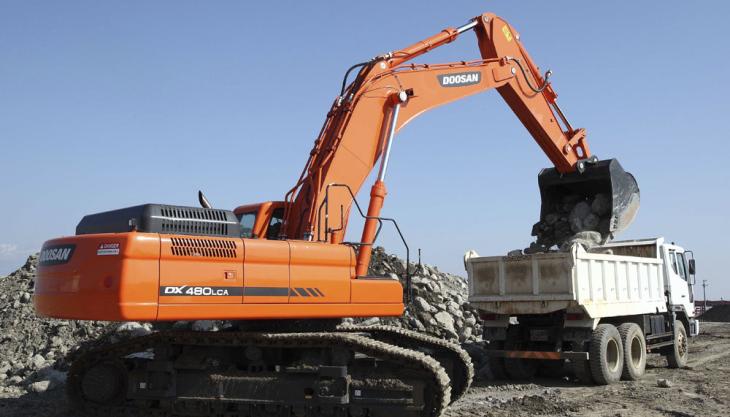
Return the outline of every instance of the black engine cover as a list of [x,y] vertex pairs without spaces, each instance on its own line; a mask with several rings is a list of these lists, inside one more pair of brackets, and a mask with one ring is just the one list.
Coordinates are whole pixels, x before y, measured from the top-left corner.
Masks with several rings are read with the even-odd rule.
[[242,237],[242,228],[235,215],[232,211],[226,210],[156,204],[146,204],[94,214],[84,216],[77,226],[76,235],[103,233],[122,233],[135,230],[140,232],[229,237]]

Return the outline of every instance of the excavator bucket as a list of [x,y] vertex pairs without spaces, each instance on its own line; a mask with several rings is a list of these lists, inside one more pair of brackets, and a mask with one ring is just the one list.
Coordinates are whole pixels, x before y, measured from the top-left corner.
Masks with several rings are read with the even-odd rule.
[[532,234],[538,237],[538,243],[549,247],[555,244],[559,245],[578,232],[589,231],[598,231],[605,242],[628,227],[636,216],[640,202],[640,194],[638,185],[633,175],[625,171],[616,159],[586,163],[584,172],[561,174],[554,168],[543,169],[538,177],[542,201],[540,222],[536,224]]

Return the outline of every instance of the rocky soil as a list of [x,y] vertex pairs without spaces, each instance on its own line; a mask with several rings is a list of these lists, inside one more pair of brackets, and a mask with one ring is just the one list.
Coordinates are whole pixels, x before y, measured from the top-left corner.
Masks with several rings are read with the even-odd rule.
[[[476,310],[467,302],[468,292],[466,280],[462,277],[440,271],[435,267],[425,264],[421,265],[411,264],[410,271],[412,276],[413,302],[401,318],[374,318],[353,320],[357,323],[370,324],[387,324],[424,332],[440,337],[463,343],[477,342],[481,340],[482,329]],[[394,278],[400,278],[405,288],[405,262],[396,256],[387,254],[383,248],[378,247],[373,250],[370,272],[375,275],[390,275]]]
[[478,380],[466,396],[452,407],[444,417],[504,417],[551,416],[592,417],[680,417],[709,416],[718,417],[730,415],[730,386],[727,381],[730,370],[730,323],[702,322],[701,334],[690,342],[690,360],[686,369],[667,369],[665,359],[657,355],[650,355],[645,376],[641,380],[634,382],[623,381],[612,386],[587,386],[576,383],[567,376],[560,377],[540,378],[524,383]]

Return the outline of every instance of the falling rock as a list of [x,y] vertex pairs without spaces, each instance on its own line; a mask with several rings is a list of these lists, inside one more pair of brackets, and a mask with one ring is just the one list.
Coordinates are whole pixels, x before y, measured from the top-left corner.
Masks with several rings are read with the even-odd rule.
[[591,212],[591,207],[586,201],[581,201],[574,206],[570,213],[569,217],[570,219],[577,218],[582,220],[586,218]]
[[584,229],[595,230],[597,229],[600,221],[600,218],[596,215],[592,213],[591,212],[583,221],[583,227]]
[[610,213],[611,209],[611,205],[609,197],[605,194],[597,194],[594,198],[591,204],[591,208],[592,212],[601,217],[605,216]]

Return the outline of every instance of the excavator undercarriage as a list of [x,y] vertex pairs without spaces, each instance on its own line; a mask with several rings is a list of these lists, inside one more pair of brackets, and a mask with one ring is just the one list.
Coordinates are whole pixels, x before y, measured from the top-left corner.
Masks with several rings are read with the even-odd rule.
[[454,400],[464,394],[473,376],[469,357],[459,346],[433,337],[386,326],[340,326],[332,331],[312,332],[162,332],[87,351],[74,364],[68,379],[68,393],[76,409],[88,416],[292,416],[359,416],[386,417],[397,415],[412,417],[437,417]]

